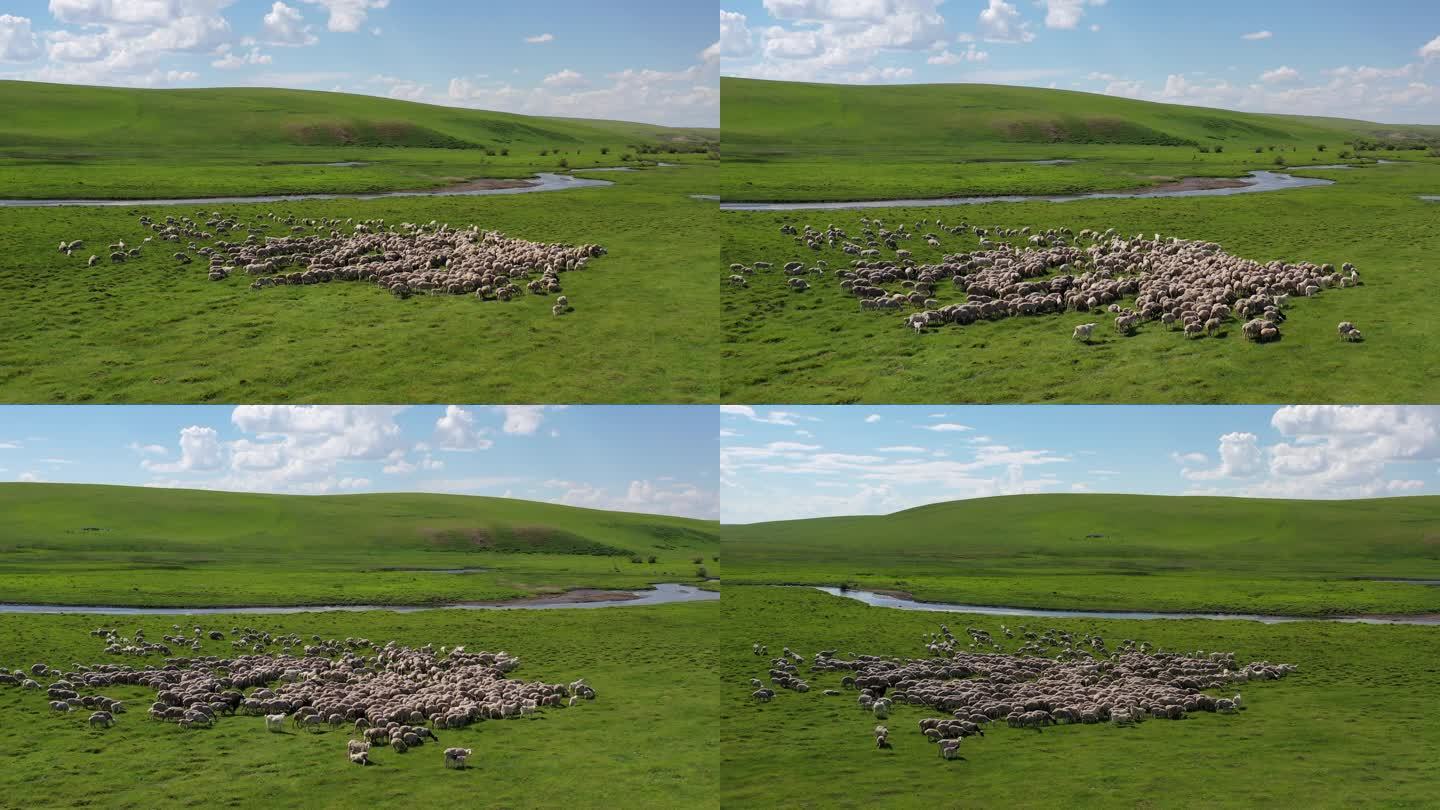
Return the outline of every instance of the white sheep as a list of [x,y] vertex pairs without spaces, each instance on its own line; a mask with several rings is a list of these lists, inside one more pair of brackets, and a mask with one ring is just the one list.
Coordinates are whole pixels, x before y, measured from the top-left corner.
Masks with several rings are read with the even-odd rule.
[[447,748],[444,752],[445,768],[462,769],[466,768],[466,760],[472,753],[472,749],[460,748]]

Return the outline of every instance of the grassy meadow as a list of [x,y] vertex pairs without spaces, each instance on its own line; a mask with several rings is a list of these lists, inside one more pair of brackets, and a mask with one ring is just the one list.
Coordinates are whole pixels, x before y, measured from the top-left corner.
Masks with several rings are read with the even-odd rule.
[[[976,86],[881,88],[813,86],[725,79],[723,195],[726,200],[840,200],[987,194],[1056,194],[1133,189],[1190,177],[1233,177],[1255,169],[1277,169],[1336,181],[1330,186],[1231,196],[1038,202],[851,210],[723,212],[721,264],[823,260],[837,268],[853,258],[835,247],[812,251],[780,232],[782,225],[823,229],[832,224],[857,237],[863,217],[939,236],[939,249],[913,238],[900,244],[919,264],[979,248],[979,237],[942,232],[934,223],[987,227],[1105,229],[1219,242],[1231,254],[1259,261],[1353,262],[1365,284],[1291,303],[1280,342],[1253,345],[1234,327],[1213,338],[1189,340],[1152,322],[1130,338],[1115,334],[1110,313],[1013,318],[916,334],[902,326],[906,312],[864,311],[833,277],[811,276],[811,290],[795,293],[775,271],[754,274],[745,288],[722,284],[722,397],[729,401],[791,403],[1009,403],[1129,403],[1406,402],[1434,400],[1440,339],[1427,325],[1435,316],[1429,291],[1440,246],[1436,204],[1418,197],[1440,193],[1440,159],[1412,149],[1365,151],[1342,161],[1339,152],[1385,143],[1408,145],[1436,137],[1431,129],[1205,110],[1054,91]],[[1122,126],[1098,130],[1068,124],[1078,103],[1093,103]],[[1364,343],[1339,345],[1334,325],[1348,319],[1365,330]],[[1046,138],[1006,124],[1011,108],[1020,121],[1051,120]],[[1075,324],[1098,321],[1094,342],[1083,346],[1070,337]],[[965,300],[946,285],[936,294],[942,306]],[[1360,169],[1304,169],[1297,165],[1348,162]],[[1033,165],[1024,160],[1077,159],[1069,165]]]
[[[68,670],[73,663],[140,662],[103,655],[103,643],[87,634],[98,625],[118,627],[127,635],[140,626],[155,640],[177,623],[227,631],[236,626],[330,638],[356,636],[411,645],[466,645],[471,651],[504,650],[522,659],[512,678],[564,683],[583,677],[598,691],[597,700],[516,720],[489,721],[438,733],[440,741],[403,754],[377,750],[372,768],[355,768],[343,758],[351,730],[267,734],[262,717],[222,717],[212,729],[191,731],[148,719],[142,709],[155,694],[141,686],[106,690],[133,707],[109,730],[89,729],[83,711],[60,716],[47,710],[44,692],[0,687],[0,708],[13,732],[19,723],[31,730],[25,744],[0,749],[0,806],[34,808],[195,806],[342,808],[362,803],[447,804],[468,801],[496,807],[718,807],[715,624],[719,606],[712,603],[610,609],[484,612],[437,610],[410,614],[338,613],[283,616],[118,617],[0,615],[0,666],[14,670],[41,660]],[[450,746],[473,748],[467,771],[445,770],[440,752]],[[233,655],[228,640],[204,643],[203,654]],[[162,665],[158,655],[143,660],[144,665]]]
[[1242,661],[1265,660],[1295,664],[1299,670],[1281,680],[1239,686],[1247,708],[1237,715],[1199,713],[1180,721],[1150,720],[1133,727],[1071,725],[1024,731],[992,723],[984,737],[965,739],[959,760],[945,762],[917,731],[916,722],[935,711],[898,703],[887,722],[893,750],[876,750],[871,732],[876,719],[857,708],[853,690],[828,698],[822,690],[840,688],[840,673],[800,673],[813,687],[806,695],[781,689],[770,704],[751,700],[749,678],[765,678],[769,659],[753,656],[750,644],[760,640],[775,654],[785,645],[809,658],[818,650],[907,657],[924,656],[922,641],[946,622],[962,639],[964,626],[986,629],[1003,642],[998,627],[1026,621],[961,614],[928,614],[873,607],[822,593],[774,588],[726,586],[719,640],[722,800],[723,806],[850,807],[1138,807],[1424,807],[1433,804],[1440,734],[1428,708],[1440,694],[1440,636],[1433,627],[1365,626],[1307,622],[1273,625],[1236,621],[1029,620],[1029,626],[1098,634],[1112,643],[1127,637],[1173,651],[1232,650]]
[[[353,94],[262,88],[150,90],[0,81],[0,105],[9,113],[0,124],[0,186],[8,198],[128,198],[319,193],[353,193],[436,188],[479,177],[520,178],[539,172],[585,167],[703,160],[715,145],[715,130],[665,127],[629,122],[531,116],[422,104]],[[328,166],[344,162],[363,166]]]
[[[290,496],[84,485],[0,484],[0,507],[5,526],[0,545],[0,602],[171,607],[367,604],[415,605],[503,599],[581,588],[637,589],[658,582],[697,582],[720,574],[717,524],[675,517],[601,511],[519,500],[430,494]],[[445,569],[481,569],[456,575]]]
[[723,526],[728,583],[829,585],[907,592],[919,600],[1008,607],[1185,612],[1263,613],[1301,616],[1440,613],[1440,587],[1377,580],[1381,578],[1440,579],[1440,499],[1429,496],[1352,501],[1293,501],[1262,499],[1067,494],[1006,496],[934,504],[889,515],[825,518]]
[[[575,312],[557,319],[539,295],[504,304],[445,294],[401,299],[365,281],[253,290],[243,275],[211,283],[201,264],[179,265],[170,246],[145,248],[140,259],[86,268],[86,256],[119,239],[135,245],[147,234],[137,219],[196,214],[198,205],[0,209],[0,294],[9,304],[0,315],[0,399],[11,403],[398,402],[689,402],[713,400],[716,394],[716,290],[710,280],[688,270],[716,262],[716,205],[689,196],[713,192],[718,163],[686,149],[705,149],[705,131],[673,130],[634,124],[511,116],[336,94],[265,90],[161,91],[67,88],[0,81],[0,106],[19,105],[24,114],[0,123],[0,182],[9,197],[112,198],[395,190],[438,187],[479,177],[510,178],[599,164],[619,166],[660,159],[678,165],[592,175],[613,182],[609,187],[490,197],[401,197],[378,200],[314,200],[267,204],[205,204],[202,209],[249,219],[261,214],[472,224],[535,241],[603,244],[610,253],[562,280]],[[323,121],[339,121],[342,132],[390,132],[382,122],[402,119],[456,142],[380,135],[347,141],[306,136]],[[85,239],[86,248],[71,258],[55,251],[59,240]],[[334,161],[366,161],[362,167],[303,166]],[[510,155],[486,155],[503,142]]]

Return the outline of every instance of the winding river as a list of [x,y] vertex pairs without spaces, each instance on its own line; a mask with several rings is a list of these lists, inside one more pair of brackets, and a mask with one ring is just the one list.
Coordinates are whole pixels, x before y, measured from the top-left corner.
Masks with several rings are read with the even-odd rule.
[[1307,617],[1255,614],[1205,613],[1184,613],[1039,609],[932,602],[927,602],[870,591],[819,586],[793,586],[798,587],[811,587],[832,595],[853,599],[872,606],[918,611],[953,612],[1006,616],[1060,618],[1087,618],[1141,620],[1180,619],[1241,620],[1272,624],[1306,621],[1319,621],[1341,623],[1423,625],[1440,626],[1440,615],[1390,616]]
[[828,202],[722,202],[721,209],[731,211],[841,210],[879,208],[969,205],[1002,202],[1016,203],[1041,201],[1058,203],[1100,199],[1143,199],[1169,197],[1190,197],[1223,196],[1332,185],[1334,180],[1298,177],[1289,174],[1266,171],[1250,171],[1251,181],[1239,185],[1216,188],[1196,188],[1124,192],[1098,192],[1076,195],[1046,196],[1016,195],[930,198]]
[[549,596],[540,596],[492,602],[479,602],[433,605],[344,605],[159,608],[83,605],[0,604],[0,613],[51,614],[162,615],[242,614],[288,614],[335,611],[355,612],[370,611],[386,611],[404,613],[440,609],[495,610],[572,609],[654,605],[719,600],[720,592],[703,590],[694,586],[660,582],[650,589],[612,591],[580,590]]
[[465,184],[455,187],[430,190],[399,191],[358,194],[328,194],[324,193],[281,195],[233,196],[159,199],[0,199],[0,207],[118,206],[153,206],[198,204],[211,205],[216,204],[282,202],[310,200],[372,200],[399,197],[485,196],[573,190],[588,187],[600,187],[614,185],[608,181],[548,173],[540,173],[525,185],[495,188],[472,188]]

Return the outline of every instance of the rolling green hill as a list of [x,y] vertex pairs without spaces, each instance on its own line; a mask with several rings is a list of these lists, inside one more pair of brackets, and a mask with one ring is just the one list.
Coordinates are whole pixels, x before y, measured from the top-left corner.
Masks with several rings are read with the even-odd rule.
[[625,555],[663,551],[708,551],[716,546],[715,525],[685,518],[603,511],[513,499],[420,493],[329,496],[298,496],[65,484],[0,484],[0,554],[18,551],[180,553],[243,550],[259,553],[352,554],[366,552],[439,551]]
[[105,151],[118,148],[261,148],[273,146],[393,146],[449,148],[564,147],[577,144],[696,143],[714,139],[714,130],[673,128],[627,122],[565,118],[548,118],[432,105],[353,94],[268,88],[132,89],[10,81],[0,81],[0,108],[7,111],[0,123],[0,149],[18,146]]
[[506,598],[578,588],[642,588],[654,582],[678,582],[718,575],[718,526],[712,522],[664,516],[613,512],[510,499],[428,494],[372,494],[337,496],[297,496],[63,484],[0,484],[0,601],[182,607],[319,604],[428,604]]
[[354,94],[266,88],[142,89],[0,81],[0,188],[11,198],[153,198],[266,194],[352,193],[439,188],[475,178],[522,178],[539,172],[638,164],[664,154],[666,162],[701,162],[713,154],[719,131],[705,128],[673,128],[633,122],[533,116],[425,104]]
[[978,560],[1051,558],[1073,560],[1167,559],[1178,563],[1243,561],[1247,566],[1279,567],[1405,561],[1440,569],[1440,496],[1341,501],[1312,501],[1202,497],[1061,494],[1009,496],[939,503],[884,516],[844,517],[726,526],[724,541],[742,555],[748,546],[764,546],[766,555],[929,555]]
[[1032,607],[1292,613],[1389,612],[1440,612],[1440,588],[1371,580],[1382,577],[1440,579],[1440,496],[1337,501],[1067,494],[1007,496],[936,504],[883,516],[842,517],[724,526],[722,530],[730,582],[840,584],[911,591],[924,599]]
[[722,127],[730,154],[842,151],[872,145],[930,150],[948,147],[968,149],[983,143],[1164,145],[1189,146],[1220,143],[1248,146],[1273,144],[1336,144],[1358,137],[1440,138],[1440,127],[1394,126],[1342,119],[1260,114],[1166,104],[1072,91],[996,85],[963,84],[915,85],[824,85],[727,78],[722,79]]

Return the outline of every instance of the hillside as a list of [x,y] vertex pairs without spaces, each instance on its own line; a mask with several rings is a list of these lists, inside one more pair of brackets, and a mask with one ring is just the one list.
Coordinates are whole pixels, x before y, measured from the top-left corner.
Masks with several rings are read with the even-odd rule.
[[1007,496],[935,504],[884,516],[842,517],[724,526],[724,541],[732,563],[749,568],[759,560],[795,563],[845,560],[944,561],[957,567],[1068,564],[1094,569],[1154,566],[1164,569],[1215,567],[1250,571],[1343,570],[1346,565],[1411,566],[1422,576],[1440,574],[1440,496],[1341,501],[1302,501],[1234,498],[1064,494]]
[[483,149],[527,147],[560,148],[578,145],[699,144],[719,136],[714,130],[675,128],[627,122],[566,118],[548,118],[432,105],[353,94],[264,88],[153,89],[113,88],[0,80],[0,148],[82,149],[93,152],[164,147],[212,150],[290,146],[374,146]]
[[416,552],[514,552],[628,557],[633,554],[712,552],[719,547],[714,523],[674,517],[603,511],[512,499],[434,494],[371,494],[336,496],[294,496],[128,487],[55,484],[0,484],[0,563],[15,562],[37,554],[78,559],[93,555],[205,556],[242,554],[350,558],[373,554]]
[[985,144],[1110,144],[1162,146],[1231,145],[1237,146],[1339,144],[1357,138],[1440,139],[1440,127],[1394,126],[1345,119],[1272,115],[1166,104],[1064,90],[977,84],[901,85],[828,85],[727,78],[722,79],[722,126],[729,151],[784,154],[842,152],[869,144],[884,145],[888,150],[952,148],[970,149]]

